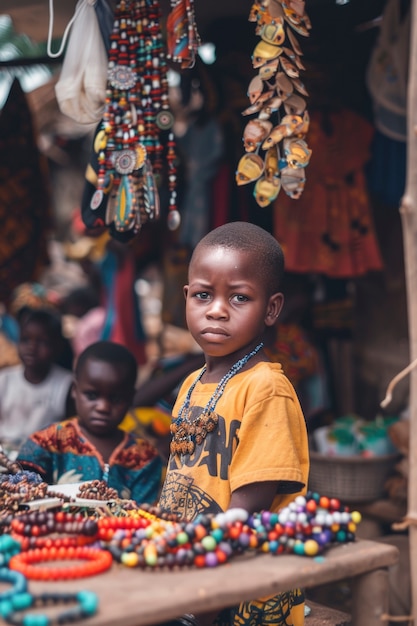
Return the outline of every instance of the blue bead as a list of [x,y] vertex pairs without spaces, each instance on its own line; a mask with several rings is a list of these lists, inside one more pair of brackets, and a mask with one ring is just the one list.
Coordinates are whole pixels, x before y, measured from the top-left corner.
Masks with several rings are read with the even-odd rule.
[[82,610],[84,614],[89,615],[93,615],[97,612],[98,604],[98,598],[95,592],[88,591],[81,591],[77,593],[77,598],[80,604]]
[[14,612],[14,609],[12,604],[10,600],[6,599],[2,600],[0,600],[0,616],[6,619],[7,619],[8,616]]
[[32,606],[33,602],[33,596],[27,592],[17,593],[11,598],[12,605],[16,611],[26,609]]

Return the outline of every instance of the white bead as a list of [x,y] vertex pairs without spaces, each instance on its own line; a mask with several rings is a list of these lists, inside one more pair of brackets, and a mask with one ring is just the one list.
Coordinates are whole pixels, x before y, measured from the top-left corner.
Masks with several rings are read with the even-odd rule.
[[239,521],[243,522],[247,521],[248,517],[248,513],[245,509],[241,508],[233,508],[226,511],[225,514],[227,522],[232,522]]
[[294,502],[299,506],[305,506],[306,502],[306,501],[305,497],[300,495],[296,497]]

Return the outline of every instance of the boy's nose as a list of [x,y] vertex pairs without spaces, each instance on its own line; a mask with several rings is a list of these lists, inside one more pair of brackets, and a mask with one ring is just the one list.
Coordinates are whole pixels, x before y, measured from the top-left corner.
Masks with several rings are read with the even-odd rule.
[[96,405],[98,410],[102,412],[109,412],[110,407],[110,403],[109,400],[103,397],[99,397],[97,400]]
[[220,318],[222,319],[227,318],[228,314],[226,303],[224,299],[220,298],[215,298],[211,303],[207,311],[207,316],[212,318],[216,318],[216,319]]

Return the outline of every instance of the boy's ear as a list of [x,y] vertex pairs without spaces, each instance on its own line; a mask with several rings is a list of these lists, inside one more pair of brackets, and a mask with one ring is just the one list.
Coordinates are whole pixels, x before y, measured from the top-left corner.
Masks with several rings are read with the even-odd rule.
[[189,286],[187,285],[186,284],[183,288],[183,291],[185,299],[187,298],[187,295],[189,290]]
[[75,396],[76,380],[74,379],[71,385],[70,393],[71,397],[75,400]]
[[284,302],[284,295],[281,293],[274,293],[270,298],[267,306],[267,310],[265,318],[265,324],[268,326],[273,326],[276,322],[282,309]]

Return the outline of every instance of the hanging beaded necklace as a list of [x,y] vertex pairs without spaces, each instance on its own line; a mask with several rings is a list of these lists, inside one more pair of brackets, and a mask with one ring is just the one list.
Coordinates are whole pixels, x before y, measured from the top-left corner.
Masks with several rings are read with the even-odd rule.
[[218,423],[218,416],[215,412],[215,408],[224,391],[226,386],[230,379],[242,369],[251,358],[257,354],[264,344],[261,342],[249,353],[236,362],[222,378],[218,384],[213,394],[210,398],[202,412],[196,419],[190,420],[190,404],[191,396],[197,384],[201,379],[206,371],[206,364],[202,369],[190,387],[185,398],[184,402],[180,408],[177,417],[170,426],[170,430],[173,437],[170,446],[171,454],[190,455],[194,452],[196,444],[201,444],[208,433],[213,431]]

